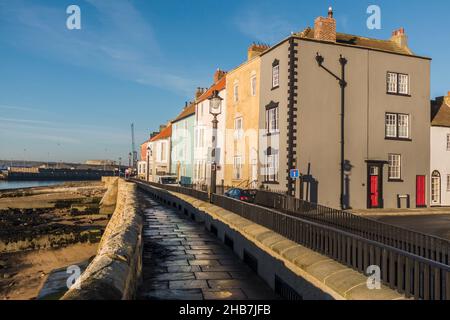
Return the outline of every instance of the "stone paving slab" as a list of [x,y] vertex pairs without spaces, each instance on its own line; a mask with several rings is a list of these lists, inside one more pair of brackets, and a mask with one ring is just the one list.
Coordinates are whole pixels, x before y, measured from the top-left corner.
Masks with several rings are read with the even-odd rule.
[[[294,244],[284,237],[262,226],[244,219],[240,216],[217,206],[209,206],[203,211],[209,216],[220,221],[236,231],[253,243],[259,248],[283,262],[287,268],[323,290],[336,299],[343,299],[362,300],[369,299],[390,300],[405,299],[405,296],[383,285],[381,289],[374,293],[374,290],[369,290],[365,284],[367,277],[352,269],[342,265],[338,265],[334,260],[298,244]],[[174,192],[168,192],[173,195],[198,208],[198,200],[192,197]],[[232,271],[222,264],[219,266],[202,266],[202,271]],[[250,287],[242,287],[241,289],[249,299],[255,299],[255,294],[259,293]],[[210,280],[209,283],[216,285],[221,283],[213,282],[219,280]],[[225,285],[230,282],[224,282]],[[259,295],[262,295],[260,290]]]
[[263,300],[276,299],[277,295],[247,266],[228,248],[213,235],[206,230],[203,225],[196,223],[173,208],[166,207],[145,196],[146,205],[144,224],[143,282],[138,293],[138,299],[169,300],[198,300],[202,299],[219,300],[237,300],[254,299]]

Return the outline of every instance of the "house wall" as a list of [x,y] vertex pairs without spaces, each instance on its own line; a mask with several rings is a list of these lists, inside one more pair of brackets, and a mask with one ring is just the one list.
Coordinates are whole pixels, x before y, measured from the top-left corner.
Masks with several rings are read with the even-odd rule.
[[190,116],[172,124],[171,151],[171,173],[176,175],[180,180],[181,176],[193,178],[194,150],[194,136],[195,114]]
[[[193,135],[194,139],[194,150],[193,161],[194,165],[193,170],[193,183],[210,185],[211,169],[209,153],[210,153],[212,146],[212,125],[213,117],[209,112],[209,99],[197,103],[196,108],[195,122]],[[217,118],[218,122],[217,139],[217,145],[218,151],[216,155],[218,158],[220,167],[216,174],[216,183],[221,184],[224,178],[225,158],[225,132],[227,109],[226,107],[227,103],[227,90],[224,89],[219,92],[219,96],[223,99],[222,104],[222,112]],[[203,130],[203,135],[200,137],[200,131]]]
[[[171,150],[171,138],[166,138],[154,141],[151,144],[153,152],[152,155],[152,161],[150,162],[151,172],[151,179],[153,182],[157,182],[159,176],[169,175],[171,171],[170,164],[171,154],[170,150]],[[165,146],[164,148],[162,147],[163,143]],[[164,156],[162,155],[164,151]]]
[[[429,203],[433,206],[450,206],[450,192],[447,188],[447,176],[450,175],[450,151],[447,150],[447,137],[450,133],[450,127],[443,127],[431,126],[431,155],[430,176],[435,171],[439,171],[441,179],[440,196],[440,203]],[[430,200],[431,198],[431,190],[430,192]],[[430,179],[430,186],[431,184],[431,177]]]
[[[258,56],[231,71],[226,75],[227,99],[226,107],[227,111],[226,122],[226,157],[224,181],[227,186],[245,186],[258,179],[258,139],[259,117],[260,81],[260,57]],[[241,174],[240,179],[235,179],[234,170],[234,162],[235,156],[241,156],[242,161]],[[243,122],[242,133],[242,137],[236,139],[234,134],[235,122],[236,118],[242,118]],[[251,90],[251,77],[256,74],[256,95],[252,97]],[[238,93],[239,99],[236,103],[234,100],[234,85],[238,84]]]
[[[345,142],[345,159],[350,161],[352,167],[348,177],[349,183],[350,207],[355,208],[367,208],[367,167],[366,160],[388,160],[388,153],[402,154],[402,182],[388,182],[388,165],[384,167],[383,186],[384,208],[397,208],[397,195],[410,195],[411,206],[415,208],[416,198],[416,175],[425,175],[428,182],[430,162],[429,158],[430,134],[429,128],[430,70],[430,61],[424,59],[310,41],[298,40],[299,106],[298,116],[297,149],[299,167],[302,173],[307,172],[309,164],[312,176],[318,181],[318,203],[332,207],[339,207],[340,189],[340,90],[337,80],[318,67],[315,58],[317,51],[325,58],[324,66],[340,75],[340,65],[338,59],[341,54],[347,58],[346,76],[348,84],[346,89]],[[411,141],[391,141],[385,139],[385,112],[405,113],[410,115]],[[388,71],[410,74],[410,97],[390,95],[386,93],[386,75]]]
[[[271,190],[285,191],[287,182],[287,156],[287,132],[288,128],[287,115],[288,96],[287,98],[289,77],[288,70],[288,60],[289,42],[283,42],[282,44],[261,56],[260,104],[259,119],[259,180],[263,186]],[[265,183],[265,177],[266,151],[269,146],[279,151],[279,162],[278,179],[277,183]],[[271,135],[267,135],[266,124],[266,106],[272,102],[279,103],[279,134]],[[272,65],[275,60],[279,60],[279,87],[276,89],[272,89]]]

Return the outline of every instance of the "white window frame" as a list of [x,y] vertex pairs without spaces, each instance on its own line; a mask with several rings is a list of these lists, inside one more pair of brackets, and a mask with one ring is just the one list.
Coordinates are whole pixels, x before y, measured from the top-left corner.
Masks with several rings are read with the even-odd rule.
[[279,86],[279,64],[278,64],[272,67],[272,88],[280,87]]
[[399,154],[389,154],[388,157],[388,176],[389,180],[401,180],[401,174],[402,156]]
[[387,75],[387,89],[388,93],[397,93],[398,91],[398,74],[393,72],[388,72]]
[[410,76],[407,74],[400,73],[396,72],[387,72],[387,91],[389,94],[408,95],[410,94]]
[[387,112],[385,115],[385,137],[395,139],[410,139],[410,115],[406,114]]
[[409,118],[410,118],[408,114],[398,114],[397,116],[398,130],[397,128],[398,138],[404,139],[408,139],[410,137],[409,130]]
[[265,182],[278,182],[279,164],[279,153],[274,154],[266,156],[266,163]]
[[449,151],[450,151],[450,134],[447,134],[446,137],[447,137],[446,146],[446,150]]
[[447,192],[450,192],[450,174],[447,174]]
[[267,132],[271,134],[280,132],[279,131],[279,109],[280,108],[277,107],[266,110],[266,126]]
[[405,74],[400,74],[399,72],[398,77],[398,92],[399,94],[408,95],[409,93],[409,75]]
[[252,96],[256,96],[257,79],[256,75],[252,75],[250,80],[251,94]]
[[397,128],[397,114],[393,113],[386,113],[385,118],[385,133],[386,137],[391,138],[397,138],[397,133],[398,135]]
[[241,173],[242,165],[242,156],[236,156],[234,157],[233,168],[233,179],[238,180],[240,180],[242,177]]
[[234,83],[233,92],[233,100],[235,103],[239,101],[239,85],[237,82],[235,85]]
[[243,135],[243,118],[241,117],[237,117],[239,118],[235,118],[234,123],[234,139],[237,140],[241,139]]

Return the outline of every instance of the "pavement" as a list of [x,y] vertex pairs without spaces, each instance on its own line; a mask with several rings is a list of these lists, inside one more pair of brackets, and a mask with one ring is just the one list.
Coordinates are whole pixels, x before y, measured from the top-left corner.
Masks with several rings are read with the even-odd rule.
[[138,293],[138,299],[167,300],[271,300],[279,298],[267,284],[260,278],[229,249],[205,229],[203,225],[190,220],[175,210],[164,206],[145,195],[147,207],[144,211],[145,215],[144,230],[143,277],[143,282]]

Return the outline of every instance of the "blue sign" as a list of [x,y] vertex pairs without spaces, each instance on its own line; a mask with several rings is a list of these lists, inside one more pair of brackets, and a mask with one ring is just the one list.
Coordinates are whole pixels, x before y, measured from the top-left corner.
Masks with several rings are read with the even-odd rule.
[[294,169],[290,170],[290,178],[293,179],[298,179],[300,176],[300,171],[297,169]]

